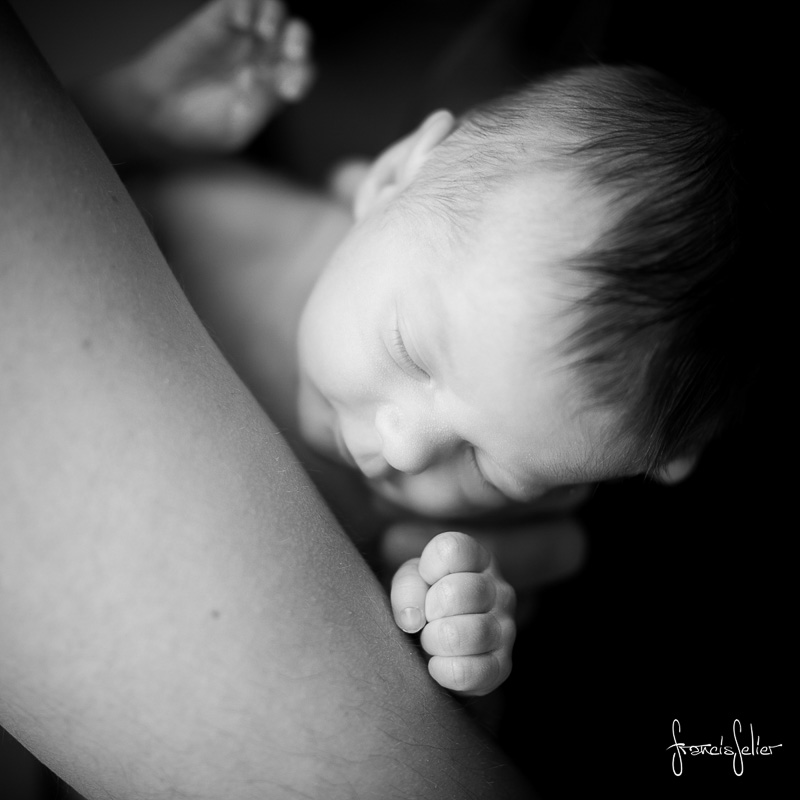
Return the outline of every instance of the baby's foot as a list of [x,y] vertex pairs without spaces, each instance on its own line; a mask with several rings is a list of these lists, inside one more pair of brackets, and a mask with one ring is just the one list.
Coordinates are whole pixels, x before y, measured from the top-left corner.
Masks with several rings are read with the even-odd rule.
[[95,81],[85,91],[95,114],[116,115],[115,126],[138,129],[147,137],[181,149],[227,151],[246,145],[282,103],[296,101],[306,93],[314,75],[309,56],[312,36],[302,20],[288,19],[281,0],[212,0],[187,20],[163,36],[137,58]]

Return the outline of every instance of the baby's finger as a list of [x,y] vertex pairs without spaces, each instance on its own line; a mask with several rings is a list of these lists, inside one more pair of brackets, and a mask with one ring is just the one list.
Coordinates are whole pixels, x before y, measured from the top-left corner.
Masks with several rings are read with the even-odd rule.
[[[255,18],[253,21],[253,27],[259,37],[265,41],[270,42],[277,37],[279,30],[282,25],[286,14],[286,10],[283,4],[280,0],[263,0],[263,2],[250,9],[248,13],[255,11]],[[240,3],[242,7],[250,4]]]
[[434,656],[428,662],[429,673],[438,684],[454,692],[467,695],[479,696],[488,694],[506,680],[511,670],[511,658],[506,654],[489,653],[480,655],[452,657]]
[[271,76],[277,92],[281,99],[288,102],[295,102],[303,98],[309,90],[314,80],[315,70],[310,57],[312,45],[312,32],[308,25],[301,19],[289,19],[282,33],[277,49],[277,56],[271,65],[275,73]]
[[304,98],[314,81],[315,75],[315,70],[311,62],[303,61],[293,62],[282,62],[275,67],[274,81],[277,92],[281,99],[287,102],[296,102]]
[[[421,633],[421,644],[426,653],[433,656],[458,656],[477,655],[491,652],[500,648],[504,641],[503,626],[494,614],[468,614],[439,619],[428,623]],[[509,625],[514,625],[509,620]],[[512,632],[509,637],[514,637]]]
[[454,573],[480,573],[490,565],[491,557],[487,550],[472,537],[464,533],[451,531],[439,534],[427,544],[420,557],[419,572],[425,581],[432,585],[445,576]]
[[312,33],[310,28],[304,20],[294,18],[287,23],[281,42],[281,53],[284,58],[293,61],[299,61],[308,59],[310,55],[312,43]]
[[425,599],[425,616],[429,622],[437,619],[459,615],[486,613],[498,607],[498,590],[502,586],[494,577],[486,573],[471,573],[465,572],[446,576],[434,584],[429,590]]
[[429,586],[421,577],[418,570],[419,558],[408,561],[399,568],[392,579],[390,597],[393,614],[397,625],[407,633],[416,633],[425,626],[426,620],[424,612],[425,599]]

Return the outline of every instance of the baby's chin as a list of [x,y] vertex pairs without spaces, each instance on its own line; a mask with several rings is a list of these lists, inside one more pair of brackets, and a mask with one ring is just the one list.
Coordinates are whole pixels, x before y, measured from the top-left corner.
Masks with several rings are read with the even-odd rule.
[[555,487],[526,502],[518,502],[498,500],[482,502],[464,498],[448,498],[431,487],[423,493],[411,491],[407,486],[397,485],[389,481],[366,481],[373,492],[376,511],[388,517],[400,517],[409,515],[420,516],[436,520],[448,520],[452,521],[478,519],[486,523],[509,523],[528,517],[532,514],[571,514],[589,499],[593,490],[593,484],[586,484]]
[[445,492],[437,492],[435,488],[429,486],[424,490],[409,488],[408,484],[399,484],[390,480],[366,480],[375,497],[376,509],[389,516],[408,514],[434,519],[455,519],[476,517],[496,512],[503,507],[500,503],[480,503],[468,498],[448,496]]

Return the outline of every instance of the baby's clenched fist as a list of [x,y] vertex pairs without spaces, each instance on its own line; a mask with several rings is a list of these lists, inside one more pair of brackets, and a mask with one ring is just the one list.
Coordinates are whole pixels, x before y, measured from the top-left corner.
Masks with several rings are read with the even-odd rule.
[[391,602],[396,623],[409,634],[421,631],[421,645],[430,658],[428,665],[430,674],[442,686],[456,693],[467,695],[483,695],[495,690],[511,672],[511,653],[516,633],[514,620],[515,594],[509,584],[502,578],[490,553],[472,537],[460,532],[444,532],[429,541],[419,558],[409,560],[398,569],[392,581]]

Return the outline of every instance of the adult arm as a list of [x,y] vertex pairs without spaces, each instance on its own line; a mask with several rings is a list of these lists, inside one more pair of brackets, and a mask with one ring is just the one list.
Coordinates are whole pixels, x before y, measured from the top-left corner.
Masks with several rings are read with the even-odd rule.
[[116,0],[112,3],[101,0],[21,0],[8,1],[36,43],[38,49],[62,84],[70,88],[87,79],[92,78],[130,59],[166,30],[179,23],[203,4],[204,0]]
[[0,8],[0,443],[0,723],[88,798],[101,798],[488,797],[529,796],[495,749],[472,729],[455,704],[432,684],[418,656],[396,630],[380,587],[325,509],[274,428],[219,354],[191,310],[110,166],[4,7]]

